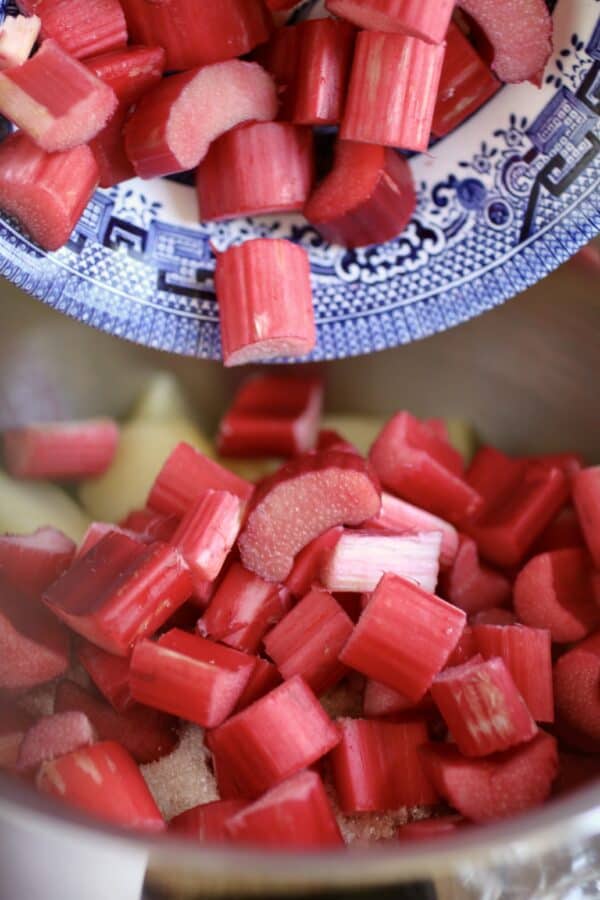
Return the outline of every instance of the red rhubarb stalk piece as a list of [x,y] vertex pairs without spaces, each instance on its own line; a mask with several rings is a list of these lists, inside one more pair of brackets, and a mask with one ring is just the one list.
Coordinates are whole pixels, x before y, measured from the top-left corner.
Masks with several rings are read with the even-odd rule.
[[309,129],[283,122],[257,122],[241,126],[225,133],[213,143],[198,168],[196,182],[201,220],[214,220],[271,213],[301,211],[309,195],[314,178],[313,137]]
[[562,509],[544,530],[537,540],[532,550],[535,555],[550,551],[584,546],[584,539],[575,507],[568,505]]
[[466,823],[462,816],[449,814],[444,816],[414,821],[400,826],[397,833],[398,840],[402,841],[420,841],[452,835]]
[[105,701],[89,693],[77,684],[69,680],[62,680],[57,687],[55,702],[55,712],[77,711],[84,713],[92,724],[101,740],[114,740],[123,745],[136,761],[142,764],[152,762],[171,752],[177,741],[172,719],[156,710],[136,705],[122,713],[118,713]]
[[179,172],[196,167],[204,157],[214,140],[237,125],[251,120],[266,121],[274,119],[277,111],[276,89],[272,79],[258,64],[231,60],[169,77],[146,93],[127,122],[125,129],[126,152],[138,176],[146,179]]
[[469,466],[465,475],[466,482],[482,497],[482,504],[478,512],[488,511],[496,506],[515,491],[527,467],[527,460],[512,458],[491,446],[483,446],[478,449]]
[[437,137],[443,137],[453,131],[501,89],[501,84],[456,24],[451,21],[446,37],[446,49],[432,124],[432,132]]
[[560,468],[571,484],[575,477],[585,465],[583,457],[580,454],[571,452],[556,452],[558,453],[541,454],[530,456],[525,458],[527,462],[540,464],[548,469],[556,468]]
[[280,673],[273,663],[261,657],[255,657],[255,666],[251,674],[250,678],[235,707],[235,712],[241,711],[270,692],[276,687],[281,684],[282,680]]
[[217,439],[217,448],[220,455],[243,458],[278,456],[286,457],[312,449],[315,445],[323,400],[323,383],[319,378],[266,374],[247,378],[238,390],[229,409],[220,421]]
[[43,39],[53,38],[70,56],[81,59],[122,47],[127,43],[127,28],[123,11],[119,0],[86,0],[85,4],[77,0],[18,0],[19,7],[28,14],[35,13],[41,20],[41,34]]
[[421,711],[421,709],[431,705],[428,693],[419,703],[415,703],[404,695],[383,684],[372,679],[367,679],[363,696],[363,712],[366,718],[374,718],[390,716],[403,712]]
[[75,543],[59,530],[49,526],[37,529],[33,534],[0,536],[0,574],[16,588],[28,597],[37,600],[46,588],[58,578],[70,565],[75,553]]
[[67,632],[39,602],[31,602],[27,596],[20,593],[4,576],[0,574],[0,690],[25,690],[53,679],[64,673],[69,666],[69,637]]
[[34,722],[33,718],[26,712],[7,699],[0,698],[0,770],[13,770],[17,761],[21,744],[24,736]]
[[24,773],[33,772],[43,763],[90,745],[97,740],[95,731],[85,713],[70,711],[40,718],[26,733],[20,746],[16,769]]
[[340,133],[341,139],[370,143],[416,151],[427,150],[445,49],[443,44],[433,45],[411,36],[362,31],[357,37],[348,91]]
[[148,498],[148,506],[153,510],[164,515],[182,517],[196,500],[208,490],[227,491],[247,501],[254,490],[253,485],[226,469],[182,441],[172,451],[156,478]]
[[451,602],[465,611],[469,616],[486,609],[505,605],[511,600],[511,583],[504,575],[480,563],[477,546],[473,539],[461,534],[457,553],[452,568],[440,574],[440,593]]
[[281,585],[265,581],[258,576],[244,568],[239,562],[234,562],[229,568],[216,590],[205,613],[198,623],[197,628],[199,633],[241,651],[249,653],[256,653],[266,631],[279,622],[291,606],[289,592]]
[[314,582],[318,582],[323,565],[343,533],[343,528],[339,526],[334,526],[323,533],[306,545],[297,555],[294,561],[293,566],[285,582],[286,587],[296,599],[303,597],[310,589]]
[[107,535],[84,556],[78,559],[44,594],[44,601],[52,612],[79,634],[111,653],[127,657],[134,642],[154,633],[192,594],[192,583],[189,571],[177,550],[159,542],[146,546],[123,535],[113,532]]
[[311,541],[327,530],[339,524],[358,525],[377,514],[380,504],[379,488],[369,465],[363,458],[343,452],[325,451],[298,456],[262,482],[255,494],[250,512],[238,543],[242,560],[245,566],[269,581],[282,581],[290,574],[296,554]]
[[129,683],[129,659],[114,655],[86,641],[81,641],[78,647],[77,655],[80,662],[100,692],[116,711],[120,713],[125,712],[134,705]]
[[481,508],[482,500],[479,493],[462,478],[463,465],[461,456],[447,441],[442,439],[425,423],[420,421],[407,412],[398,412],[384,427],[370,450],[369,458],[385,489],[425,509],[454,523],[474,514]]
[[215,759],[218,773],[220,767],[227,772],[230,787],[235,787],[238,796],[254,798],[302,769],[311,765],[331,750],[339,742],[339,732],[311,690],[301,678],[297,676],[288,680],[208,734],[207,743]]
[[99,170],[92,152],[86,145],[65,152],[48,154],[42,150],[21,131],[5,139],[0,145],[0,209],[14,217],[28,234],[44,249],[50,251],[56,250],[65,245],[98,184]]
[[419,720],[396,723],[359,719],[342,718],[338,721],[342,736],[340,743],[333,750],[330,757],[334,782],[342,810],[347,813],[390,810],[405,806],[418,806],[435,804],[439,796],[425,773],[418,748],[429,740],[425,722]]
[[304,215],[327,241],[352,248],[385,242],[399,235],[408,224],[416,208],[416,192],[409,162],[392,149],[348,140],[338,140],[336,147],[334,167],[312,193],[304,209]]
[[403,577],[432,593],[435,589],[438,577],[441,536],[440,532],[429,532],[410,535],[401,535],[349,530],[343,533],[324,563],[321,573],[321,582],[329,591],[367,593],[373,592],[384,573],[392,573]]
[[254,59],[268,72],[272,75],[276,83],[280,102],[278,118],[285,121],[291,120],[294,106],[296,80],[298,76],[298,59],[300,40],[300,32],[297,26],[285,26],[276,29],[269,41],[256,49],[253,55]]
[[134,649],[131,660],[130,685],[132,697],[139,702],[208,728],[219,726],[233,710],[249,680],[255,661],[253,657],[203,638],[177,629],[172,629],[154,642],[145,640],[138,643]]
[[54,40],[45,40],[35,55],[21,65],[0,72],[0,112],[13,122],[43,149],[49,152],[69,150],[90,140],[102,129],[117,106],[117,100],[113,91],[76,60],[70,57]]
[[458,750],[450,745],[430,744],[422,749],[425,768],[440,794],[460,813],[473,822],[486,822],[508,817],[540,805],[547,799],[558,770],[558,757],[555,738],[541,731],[531,742],[481,760],[463,757]]
[[265,652],[274,660],[284,678],[300,675],[318,696],[333,686],[343,677],[347,670],[338,660],[338,656],[353,630],[353,622],[328,591],[315,587],[269,632],[264,641]]
[[298,55],[292,119],[296,124],[315,125],[338,124],[342,116],[355,38],[355,29],[347,23],[328,18],[306,20],[298,25]]
[[151,542],[156,540],[170,542],[178,526],[180,515],[164,515],[146,507],[131,511],[119,524],[121,528],[138,534],[141,540]]
[[578,644],[558,659],[554,668],[554,686],[556,702],[556,714],[562,730],[566,727],[580,733],[596,744],[596,749],[600,752],[600,699],[598,687],[600,683],[600,632],[595,634]]
[[444,41],[456,0],[327,0],[326,7],[333,14],[354,23],[361,28],[369,31],[407,34],[433,44],[439,44]]
[[53,479],[76,480],[100,475],[107,469],[114,457],[118,443],[119,431],[117,424],[111,419],[97,419],[85,421],[32,425],[4,431],[4,456],[7,469],[13,477],[25,479]]
[[247,804],[241,800],[231,799],[229,800],[219,800],[199,805],[187,810],[176,816],[169,822],[168,829],[169,833],[204,844],[208,842],[226,842],[229,836],[224,825],[229,819],[244,808]]
[[576,510],[586,543],[596,568],[600,570],[600,466],[584,469],[575,475],[573,493]]
[[76,558],[83,557],[109,533],[115,533],[143,543],[152,543],[136,532],[116,526],[111,523],[103,522],[92,522],[88,527],[82,539],[77,551]]
[[471,625],[491,625],[506,626],[516,624],[518,620],[514,612],[506,608],[492,607],[491,608],[483,610],[473,615],[469,620]]
[[478,624],[471,628],[472,638],[478,652],[486,659],[497,657],[501,658],[510,672],[516,686],[526,703],[534,719],[538,722],[554,722],[554,705],[552,683],[551,633],[547,630],[514,625],[505,626]]
[[39,17],[35,16],[18,16],[5,16],[4,20],[0,27],[0,71],[9,68],[23,64],[29,56],[38,38],[41,25]]
[[245,55],[254,47],[268,39],[272,25],[271,20],[261,0],[203,0],[201,15],[199,14],[197,0],[170,0],[166,2],[149,2],[145,0],[122,0],[131,39],[137,43],[164,46],[167,57],[167,70],[187,70],[196,66],[210,64]]
[[212,581],[216,578],[237,538],[242,523],[243,505],[239,497],[229,492],[209,490],[193,503],[183,517],[170,542],[178,549],[196,580]]
[[592,580],[592,568],[590,559],[584,549],[572,548],[541,554],[531,559],[519,573],[514,586],[514,607],[519,620],[530,627],[550,629],[552,640],[558,643],[567,643],[580,640],[600,626],[600,608],[595,601]]
[[225,823],[225,831],[233,842],[280,849],[303,848],[301,849],[341,847],[344,843],[334,813],[320,776],[311,770],[298,773],[272,788],[258,800],[231,816]]
[[[475,640],[473,633],[473,628],[468,624],[464,629],[460,638],[454,649],[448,658],[445,668],[459,666],[469,661],[480,652]],[[500,653],[492,655],[502,655]]]
[[306,249],[283,239],[255,239],[230,248],[218,255],[215,276],[215,286],[219,307],[223,359],[226,367],[267,360],[280,356],[297,357],[309,353],[315,346],[316,334],[310,277],[310,266]]
[[493,46],[494,52],[492,67],[500,80],[504,82],[515,83],[529,80],[539,85],[542,79],[543,72],[552,52],[552,42],[553,26],[551,14],[545,0],[511,0],[499,4],[494,0],[459,0],[459,5],[464,12],[471,16]]
[[39,789],[99,819],[126,827],[155,832],[164,831],[165,824],[145,782],[134,760],[121,745],[113,741],[105,741],[60,757],[41,766],[36,781]]
[[298,0],[266,0],[266,5],[270,10],[275,11],[284,11],[290,9],[298,4]]
[[340,660],[368,677],[387,685],[413,701],[419,701],[430,687],[434,678],[441,670],[458,642],[466,621],[465,613],[399,576],[388,574],[382,578],[340,656]]
[[537,727],[528,708],[503,660],[498,657],[483,661],[479,655],[462,665],[444,670],[434,681],[431,687],[431,695],[445,721],[460,752],[466,756],[473,757],[487,756],[531,740],[537,732]]
[[422,509],[398,498],[383,490],[381,500],[381,508],[379,514],[367,524],[370,529],[382,530],[400,534],[422,532],[438,532],[442,535],[439,561],[441,570],[451,567],[459,550],[459,536],[457,531],[449,522]]

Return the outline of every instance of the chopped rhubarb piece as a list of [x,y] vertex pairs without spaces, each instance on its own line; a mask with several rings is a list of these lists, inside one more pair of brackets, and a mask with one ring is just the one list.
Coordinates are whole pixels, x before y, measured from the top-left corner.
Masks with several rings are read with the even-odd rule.
[[346,813],[396,809],[403,806],[428,805],[435,804],[439,796],[424,771],[418,748],[429,740],[426,723],[417,720],[400,723],[344,718],[338,721],[342,736],[340,743],[335,747],[330,756],[334,782],[342,810]]
[[580,454],[569,452],[558,453],[543,454],[527,457],[526,460],[530,463],[535,463],[540,464],[548,469],[555,468],[560,468],[571,483],[584,466],[584,459]]
[[466,619],[465,613],[403,578],[390,574],[382,578],[340,656],[340,660],[368,677],[387,685],[415,702],[421,699],[445,664],[460,638]]
[[433,117],[432,130],[435,136],[442,137],[450,133],[492,97],[500,89],[501,84],[458,27],[451,22],[446,37],[446,51],[442,69],[438,94]]
[[145,543],[152,543],[142,538],[142,536],[133,531],[116,526],[110,523],[98,522],[92,522],[85,533],[76,554],[76,558],[83,557],[108,534],[115,533]]
[[516,624],[518,620],[513,611],[505,608],[491,607],[491,608],[483,610],[473,615],[469,620],[471,625],[493,625],[504,626]]
[[196,66],[214,63],[244,55],[268,38],[271,27],[271,20],[261,0],[203,0],[200,15],[197,0],[169,0],[165,3],[152,0],[121,0],[132,40],[145,45],[159,45],[164,47],[167,55],[167,70],[186,70]]
[[355,38],[355,29],[346,23],[329,18],[319,18],[305,21],[298,26],[298,55],[292,119],[297,124],[315,125],[336,124],[341,121]]
[[99,187],[106,188],[114,186],[135,177],[135,171],[126,153],[123,132],[125,123],[129,114],[129,109],[124,108],[120,105],[107,124],[98,135],[89,142],[89,146],[93,153],[99,170]]
[[0,690],[24,690],[51,680],[64,673],[69,666],[69,636],[65,629],[37,602],[31,602],[27,596],[21,593],[0,573]]
[[511,599],[511,583],[504,575],[480,563],[476,544],[473,539],[461,534],[457,553],[451,569],[441,573],[440,580],[440,593],[451,602],[465,611],[469,616],[486,609],[506,605]]
[[480,652],[477,646],[473,633],[473,628],[468,624],[464,629],[460,638],[454,649],[448,658],[446,668],[462,665],[470,660]]
[[456,0],[327,0],[326,7],[333,14],[354,23],[361,28],[369,31],[407,34],[433,44],[439,44],[444,41]]
[[170,542],[179,524],[180,515],[164,515],[146,507],[130,512],[120,523],[120,528],[139,534],[141,540]]
[[55,712],[63,712],[74,710],[84,713],[92,724],[101,740],[113,740],[122,744],[138,763],[147,763],[158,759],[172,750],[176,742],[172,719],[155,710],[136,705],[123,713],[118,713],[106,702],[93,696],[73,681],[63,680],[58,684],[55,700]]
[[338,729],[331,721],[310,689],[301,678],[294,676],[207,735],[207,743],[214,756],[218,775],[221,769],[227,773],[229,787],[235,788],[238,796],[253,798],[299,771],[311,765],[331,750],[338,742],[340,737]]
[[245,688],[241,695],[235,708],[235,712],[241,711],[271,691],[282,682],[281,676],[275,665],[271,662],[261,657],[255,657],[255,667]]
[[222,350],[224,363],[227,367],[284,356],[297,357],[310,353],[316,342],[316,335],[308,254],[303,247],[281,239],[255,239],[230,248],[218,256],[215,274],[215,287],[219,305]]
[[486,759],[470,759],[462,756],[457,749],[449,745],[429,744],[422,751],[425,768],[440,794],[457,810],[467,818],[475,822],[484,822],[505,818],[540,805],[547,799],[558,770],[558,754],[554,738],[541,731],[532,741],[516,748],[492,756]]
[[70,56],[81,59],[122,47],[127,43],[127,28],[122,8],[119,0],[86,0],[85,4],[77,0],[18,0],[19,7],[28,14],[34,13],[40,17],[42,38],[55,40]]
[[108,653],[88,642],[81,642],[78,647],[77,655],[80,662],[100,692],[117,712],[124,712],[131,708],[134,704],[129,685],[129,671],[130,667],[128,659]]
[[234,562],[229,568],[214,594],[206,612],[198,623],[198,632],[246,653],[256,653],[266,631],[278,622],[290,608],[290,596],[288,591],[281,585],[265,581],[253,573],[248,571],[238,562]]
[[310,589],[314,582],[318,582],[323,564],[343,533],[343,528],[339,526],[334,526],[323,533],[309,543],[297,554],[290,573],[285,581],[285,585],[295,598],[299,598],[304,596]]
[[568,505],[562,509],[544,530],[537,540],[532,551],[534,555],[555,550],[584,546],[584,539],[575,507]]
[[31,715],[8,700],[0,698],[0,770],[13,770],[18,759],[19,749],[25,734],[34,722]]
[[66,152],[48,154],[42,150],[21,131],[5,139],[0,145],[0,209],[14,217],[28,234],[44,249],[50,251],[57,250],[66,243],[98,184],[99,170],[91,150],[85,145]]
[[280,104],[278,118],[285,121],[290,120],[293,112],[295,93],[295,85],[298,74],[298,59],[300,40],[300,33],[297,26],[277,28],[268,42],[257,48],[253,56],[274,79],[277,85]]
[[399,827],[397,836],[400,841],[421,841],[455,834],[458,829],[465,824],[465,820],[462,816],[450,814],[438,817],[413,821]]
[[516,686],[526,703],[534,719],[538,722],[554,722],[554,707],[552,683],[552,664],[550,631],[515,625],[506,626],[478,624],[470,629],[477,651],[486,659],[497,657],[502,658],[513,679]]
[[49,609],[79,634],[111,653],[127,657],[134,642],[154,633],[192,594],[191,576],[177,549],[158,542],[145,546],[123,535],[113,532],[107,535],[84,556],[78,559],[45,593],[43,598]]
[[439,532],[441,536],[440,556],[439,560],[441,569],[449,568],[453,564],[459,548],[459,536],[455,528],[448,522],[422,509],[383,491],[381,499],[381,508],[379,514],[367,524],[369,528],[392,532],[399,534],[422,532]]
[[249,680],[255,664],[254,657],[178,629],[172,629],[154,642],[143,640],[135,646],[131,659],[130,686],[132,697],[139,702],[208,728],[219,726],[232,712]]
[[210,581],[216,578],[237,538],[242,523],[243,505],[239,497],[229,492],[209,490],[193,503],[183,517],[172,539],[172,544],[176,546],[196,579]]
[[321,581],[328,590],[340,592],[373,592],[384,573],[393,573],[414,582],[425,590],[432,593],[435,589],[438,577],[441,536],[440,532],[429,532],[410,535],[401,535],[350,530],[344,532],[325,561],[321,573]]
[[309,129],[283,122],[258,122],[244,125],[227,132],[214,142],[198,168],[196,182],[201,220],[217,220],[240,216],[250,216],[269,213],[301,211],[309,195],[314,178],[313,137]]
[[478,491],[473,488],[461,477],[463,467],[462,458],[447,441],[442,440],[425,424],[407,412],[400,412],[386,424],[371,449],[369,457],[382,483],[383,487],[428,511],[454,522],[473,515],[480,509],[482,501]]
[[43,149],[49,152],[69,150],[87,142],[102,129],[117,106],[117,100],[113,91],[76,60],[66,54],[54,40],[46,40],[34,56],[21,65],[0,72],[0,112],[13,122]]
[[367,679],[363,697],[363,712],[366,717],[373,718],[392,715],[402,712],[413,711],[417,706],[414,701],[410,700],[402,694],[383,684],[372,679]]
[[198,805],[176,816],[169,822],[168,831],[180,837],[191,839],[200,843],[213,842],[225,842],[229,836],[224,824],[233,816],[244,808],[247,804],[241,800],[231,799],[229,800],[219,800]]
[[432,45],[417,38],[403,35],[363,31],[358,34],[340,135],[342,139],[402,148],[408,150],[423,151],[427,149],[444,55],[444,45]]
[[329,799],[319,775],[313,771],[304,771],[296,774],[272,788],[260,798],[232,816],[225,822],[225,831],[234,842],[281,849],[300,848],[323,848],[343,846],[343,840]]
[[0,574],[25,595],[33,599],[39,599],[44,590],[60,576],[71,564],[75,551],[75,543],[58,529],[49,526],[37,529],[33,534],[17,535],[0,535]]
[[178,444],[168,457],[154,482],[148,498],[148,507],[164,515],[183,516],[194,502],[208,490],[227,491],[239,497],[244,501],[248,500],[253,491],[253,485],[213,461],[186,443],[182,442]]
[[541,554],[531,559],[519,573],[514,586],[514,605],[517,616],[523,624],[536,628],[546,628],[550,630],[553,642],[566,643],[580,640],[600,626],[600,608],[595,601],[592,580],[592,566],[587,554],[583,549],[573,548]]
[[245,566],[269,581],[283,581],[290,574],[296,554],[316,537],[338,524],[357,525],[377,514],[380,506],[379,489],[371,469],[363,458],[343,452],[326,451],[298,456],[265,480],[255,493],[249,515],[238,543],[242,560]]
[[267,374],[254,376],[244,381],[235,396],[230,408],[220,421],[216,447],[221,455],[234,457],[289,456],[312,449],[315,445],[323,400],[323,382],[317,378]]
[[443,717],[461,753],[470,757],[485,756],[508,749],[513,746],[531,740],[537,732],[537,727],[525,702],[518,690],[509,670],[501,658],[491,658],[485,661],[479,655],[460,666],[447,669],[438,675],[431,687],[431,695]]
[[600,682],[600,633],[596,633],[579,644],[559,658],[554,669],[554,686],[556,701],[556,713],[563,729],[566,727],[582,734],[597,744],[600,750],[600,694],[598,689]]
[[478,449],[467,470],[465,478],[468,483],[482,498],[481,510],[475,512],[491,509],[516,490],[527,466],[526,460],[512,458],[491,446],[484,446]]
[[29,56],[38,38],[41,25],[40,18],[34,15],[26,17],[19,15],[17,16],[6,16],[0,27],[0,70],[23,64]]
[[327,241],[352,248],[384,242],[399,235],[410,221],[416,206],[415,188],[409,163],[394,150],[387,148],[340,139],[336,145],[334,168],[320,183],[311,195],[304,209],[304,215]]
[[123,826],[153,832],[164,831],[165,824],[137,766],[127,751],[119,744],[113,741],[105,741],[67,754],[41,766],[36,782],[40,790],[92,815],[96,818]]
[[276,89],[272,79],[258,64],[231,60],[169,77],[147,92],[137,105],[125,128],[126,151],[138,177],[146,178],[180,172],[196,167],[204,157],[214,140],[237,125],[251,120],[266,121],[274,119],[277,111]]
[[529,80],[537,84],[541,83],[544,70],[552,51],[553,24],[551,14],[545,0],[514,0],[510,3],[499,3],[494,0],[460,0],[459,5],[475,22],[493,46],[494,54],[492,67],[500,80],[504,82],[517,83]]
[[33,772],[43,763],[90,745],[96,741],[96,735],[94,729],[86,715],[80,712],[71,711],[59,713],[39,719],[26,733],[20,746],[16,769],[21,772]]
[[13,477],[35,479],[56,479],[75,480],[102,474],[112,462],[118,442],[118,425],[109,418],[84,421],[33,425],[4,432],[4,456],[7,469]]
[[353,630],[353,622],[328,591],[314,587],[275,627],[265,638],[264,645],[266,652],[275,662],[284,678],[300,675],[318,696],[339,681],[346,672],[346,667],[339,663],[338,656]]
[[597,569],[600,569],[600,466],[584,469],[574,476],[574,502],[584,536],[590,553]]
[[275,11],[284,11],[290,9],[298,4],[298,0],[266,0],[266,5],[270,10]]

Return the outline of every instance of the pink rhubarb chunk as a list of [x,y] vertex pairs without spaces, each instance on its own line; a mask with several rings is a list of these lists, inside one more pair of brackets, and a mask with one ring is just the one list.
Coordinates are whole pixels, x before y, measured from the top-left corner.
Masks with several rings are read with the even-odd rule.
[[173,545],[177,547],[190,569],[195,579],[211,581],[217,577],[238,535],[242,523],[243,505],[241,499],[230,492],[209,490],[198,499],[186,513],[172,539]]
[[327,0],[326,7],[333,14],[349,21],[366,30],[384,32],[396,32],[410,35],[431,43],[438,44],[444,40],[456,0]]
[[63,573],[72,562],[75,551],[75,545],[73,541],[57,529],[48,526],[37,529],[33,534],[17,535],[0,535],[0,573],[17,589],[32,599],[39,599],[43,591]]
[[28,730],[24,737],[20,747],[17,763],[17,770],[24,772],[30,772],[36,769],[42,763],[92,744],[96,739],[95,730],[85,714],[77,711],[70,711],[56,714],[42,718]]

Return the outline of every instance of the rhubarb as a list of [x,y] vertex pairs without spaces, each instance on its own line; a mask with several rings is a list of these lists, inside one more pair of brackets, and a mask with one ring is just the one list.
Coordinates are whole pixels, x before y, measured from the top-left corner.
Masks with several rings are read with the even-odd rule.
[[558,659],[554,668],[554,685],[556,700],[556,713],[562,727],[571,729],[581,734],[595,745],[596,751],[600,751],[600,699],[598,689],[600,681],[600,633],[595,634],[579,643]]
[[243,505],[239,497],[229,492],[208,490],[194,503],[185,514],[172,538],[172,544],[177,547],[196,580],[212,581],[216,578],[237,538],[242,523]]
[[512,592],[510,581],[502,574],[480,563],[475,541],[465,535],[461,535],[457,553],[451,569],[441,573],[440,580],[440,594],[471,616],[487,608],[501,607],[510,601]]
[[60,576],[71,564],[75,551],[75,545],[73,541],[57,529],[48,526],[39,529],[31,534],[0,536],[0,574],[22,593],[33,600],[38,600],[44,590]]
[[234,815],[242,810],[246,805],[244,801],[235,800],[218,800],[193,807],[176,816],[169,822],[168,831],[180,837],[193,840],[202,843],[214,843],[227,841],[229,835],[224,824]]
[[5,16],[4,20],[0,26],[0,71],[9,68],[23,64],[29,56],[38,38],[41,25],[39,17],[34,15],[28,16]]
[[304,21],[298,25],[298,53],[292,119],[296,124],[316,125],[339,124],[343,112],[348,78],[352,57],[356,30],[346,23],[329,18],[318,18]]
[[25,734],[20,747],[16,767],[17,771],[26,773],[34,771],[43,763],[90,745],[95,742],[96,736],[93,727],[84,713],[72,711],[60,713],[39,719]]
[[6,466],[11,475],[18,478],[75,480],[102,474],[112,462],[118,442],[118,425],[111,419],[96,419],[84,421],[35,425],[4,431],[4,454]]
[[383,491],[381,499],[381,508],[379,514],[368,523],[368,527],[400,534],[420,532],[437,532],[441,533],[440,562],[441,571],[451,567],[459,549],[459,536],[455,528],[448,522],[422,509]]
[[120,713],[125,712],[134,705],[129,683],[129,659],[113,655],[86,641],[82,641],[78,646],[77,655],[80,662],[100,692],[116,711]]
[[600,569],[600,465],[592,468],[584,469],[575,476],[573,490],[575,507],[587,546],[597,569]]
[[327,0],[326,7],[333,14],[347,20],[368,31],[401,33],[410,35],[431,43],[439,44],[444,40],[456,0]]
[[127,28],[122,8],[119,0],[87,0],[83,3],[78,0],[18,0],[18,6],[29,15],[35,13],[41,20],[41,33],[43,39],[52,38],[70,55],[76,58],[84,58],[125,46],[127,42]]

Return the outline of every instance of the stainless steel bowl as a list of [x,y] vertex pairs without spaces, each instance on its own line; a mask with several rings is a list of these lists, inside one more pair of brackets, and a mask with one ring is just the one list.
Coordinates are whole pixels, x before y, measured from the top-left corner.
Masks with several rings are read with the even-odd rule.
[[[374,897],[506,900],[570,900],[600,897],[600,786],[588,788],[515,820],[470,831],[440,842],[331,854],[286,855],[188,846],[173,840],[148,840],[92,824],[55,806],[17,782],[0,780],[0,897],[15,900],[52,900],[54,884],[61,900],[136,899],[143,879],[145,899],[301,895],[348,897],[360,888]],[[328,406],[333,410],[387,413],[403,405],[423,415],[460,415],[474,421],[485,438],[515,451],[579,449],[591,460],[600,460],[600,428],[597,385],[600,368],[600,293],[597,283],[569,269],[561,271],[503,307],[455,330],[398,350],[326,365]],[[0,283],[0,427],[27,419],[102,413],[124,414],[149,371],[158,368],[176,371],[207,422],[215,420],[239,374],[227,373],[217,364],[175,358],[121,342],[62,317]],[[34,872],[46,882],[43,894],[22,886]]]

